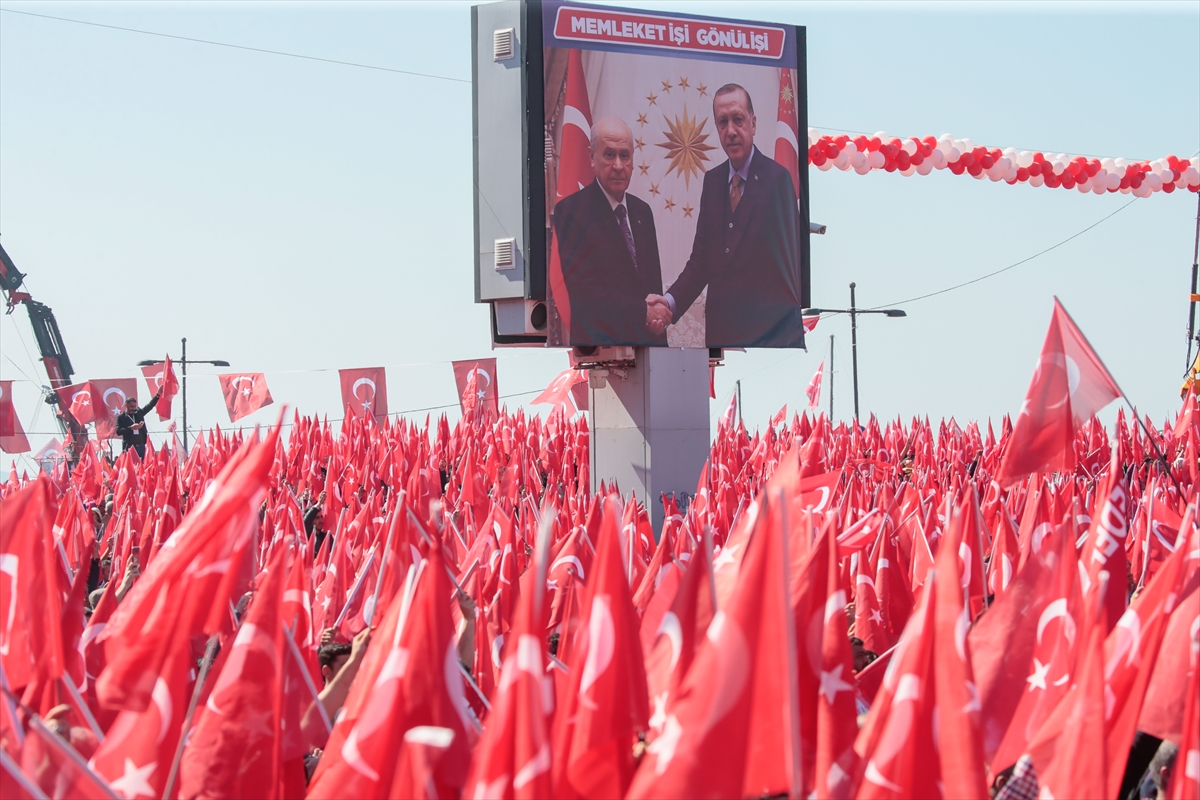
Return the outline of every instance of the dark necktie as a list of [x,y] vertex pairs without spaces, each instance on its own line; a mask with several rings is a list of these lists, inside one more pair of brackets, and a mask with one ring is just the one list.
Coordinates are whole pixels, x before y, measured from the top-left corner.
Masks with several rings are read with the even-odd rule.
[[626,245],[636,270],[638,267],[638,263],[635,242],[627,218],[627,208],[623,205],[617,205],[615,210],[619,223],[621,229],[624,236]]
[[732,178],[730,189],[730,197],[731,211],[736,212],[739,203],[742,195],[742,191],[740,185],[742,181],[741,176],[735,173]]

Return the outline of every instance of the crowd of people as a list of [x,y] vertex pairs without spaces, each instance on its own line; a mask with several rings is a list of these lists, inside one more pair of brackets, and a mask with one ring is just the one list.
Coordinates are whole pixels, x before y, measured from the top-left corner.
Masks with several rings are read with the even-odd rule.
[[[751,433],[739,422],[722,420],[694,496],[639,498],[603,482],[592,492],[586,419],[474,411],[457,423],[351,417],[340,428],[298,414],[260,437],[212,431],[190,450],[136,442],[114,460],[88,443],[75,466],[0,484],[0,772],[6,797],[1001,797],[1200,797],[1200,653],[1199,410],[1191,393],[1173,426],[1119,418],[1111,433],[1093,418],[1076,431],[1063,469],[1002,486],[997,479],[1012,427],[868,421],[862,426],[802,414]],[[655,530],[651,504],[662,504],[665,521]]]

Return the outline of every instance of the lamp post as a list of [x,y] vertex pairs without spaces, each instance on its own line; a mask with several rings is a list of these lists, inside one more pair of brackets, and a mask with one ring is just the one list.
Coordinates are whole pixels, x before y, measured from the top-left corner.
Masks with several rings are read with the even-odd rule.
[[[186,350],[186,336],[181,341],[182,358],[174,362],[182,365],[181,389],[182,401],[183,441],[184,452],[188,453],[187,400],[187,372],[188,364],[206,364],[219,367],[230,367],[229,362],[222,360],[188,360]],[[164,360],[144,360],[137,363],[139,367],[149,366],[164,363]]]
[[846,309],[813,308],[803,310],[802,314],[806,316],[815,314],[830,313],[850,314],[852,339],[852,362],[854,405],[854,418],[857,422],[859,415],[859,400],[857,358],[857,316],[863,314],[881,314],[888,317],[897,318],[907,316],[905,311],[901,309],[861,309],[856,307],[855,292],[856,284],[852,281],[849,285],[850,291],[850,307]]

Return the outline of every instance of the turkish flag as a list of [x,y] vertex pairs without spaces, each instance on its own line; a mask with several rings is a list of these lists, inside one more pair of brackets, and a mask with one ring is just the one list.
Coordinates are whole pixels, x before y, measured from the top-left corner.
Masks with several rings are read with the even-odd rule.
[[1074,436],[1085,422],[1121,394],[1116,382],[1056,297],[1051,322],[1036,370],[1007,446],[996,480],[1004,487],[1010,486],[1032,473],[1070,470],[1075,464]]
[[0,381],[0,450],[11,454],[29,452],[31,448],[15,409],[12,399],[12,387],[13,381]]
[[347,369],[339,370],[342,400],[346,416],[357,415],[372,415],[378,420],[388,415],[385,370],[382,366],[371,368]]
[[[130,398],[137,400],[137,385],[136,378],[119,378],[115,379],[95,379],[89,382],[94,386],[93,403],[99,402],[107,412],[107,417],[98,416],[95,420],[98,439],[109,439],[118,438],[115,422],[117,417],[125,411],[126,400]],[[96,411],[101,411],[98,405]]]
[[[800,162],[799,158],[800,148],[798,141],[799,130],[795,94],[791,69],[784,68],[780,70],[780,82],[774,160],[789,171],[792,177],[793,187],[798,198],[800,193],[799,178]],[[807,167],[807,145],[805,155]]]
[[[580,51],[571,48],[568,52],[568,60],[556,187],[556,202],[582,189],[593,181],[590,152],[592,118]],[[551,344],[569,345],[571,326],[570,300],[567,291],[556,239],[552,238],[550,260],[547,278],[547,301],[553,312],[552,321],[556,318],[557,336],[552,322],[551,334],[548,338]]]
[[[452,362],[462,412],[464,416],[474,409],[481,406],[489,410],[495,416],[499,416],[496,365],[496,358],[485,358]],[[467,391],[470,384],[471,392]]]
[[218,375],[230,420],[234,422],[253,413],[261,408],[272,404],[273,400],[271,396],[263,373],[240,373],[232,374]]
[[813,411],[817,410],[817,405],[821,405],[821,376],[824,372],[824,361],[822,361],[816,372],[812,376],[812,380],[810,380],[808,389],[804,390],[805,395],[809,395],[809,409]]
[[583,370],[569,369],[558,374],[542,393],[537,396],[531,403],[536,404],[542,404],[561,405],[565,414],[572,415],[576,412],[576,407],[573,401],[577,396],[574,392],[576,386],[583,384],[586,393],[587,376]]
[[165,421],[171,417],[172,399],[179,393],[180,385],[174,371],[172,362],[168,354],[164,362],[143,367],[142,371],[152,396],[162,388],[162,394],[156,407],[159,419]]
[[[90,381],[61,388],[57,390],[60,405],[66,407],[80,425],[85,425],[93,422],[96,416],[96,406],[100,401],[96,387]],[[105,412],[101,411],[101,416]]]

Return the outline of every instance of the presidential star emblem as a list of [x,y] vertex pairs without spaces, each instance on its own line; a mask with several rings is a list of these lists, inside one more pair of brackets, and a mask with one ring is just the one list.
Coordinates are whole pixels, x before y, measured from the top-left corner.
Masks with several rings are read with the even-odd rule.
[[781,99],[784,104],[792,102],[793,98],[793,93],[790,85],[783,87],[781,94]]
[[126,800],[133,800],[140,796],[156,797],[157,793],[147,780],[155,771],[158,762],[152,762],[139,769],[131,758],[124,758],[124,775],[110,782],[110,787]]

